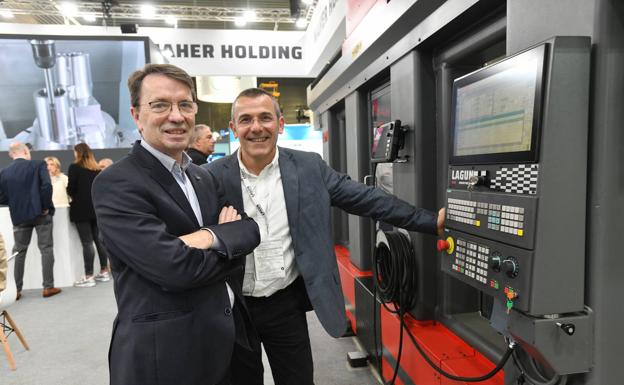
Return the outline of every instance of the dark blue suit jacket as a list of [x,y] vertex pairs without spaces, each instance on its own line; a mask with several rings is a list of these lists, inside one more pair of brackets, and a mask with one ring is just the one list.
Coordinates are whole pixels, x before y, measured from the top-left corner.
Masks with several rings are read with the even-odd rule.
[[225,253],[188,247],[177,237],[199,230],[199,224],[186,197],[170,172],[137,142],[129,155],[105,170],[94,180],[92,193],[100,234],[111,261],[118,312],[114,325],[109,357],[111,385],[145,384],[164,385],[178,384],[185,385],[214,384],[222,379],[227,372],[235,341],[244,345],[248,341],[245,335],[238,334],[241,318],[250,326],[239,286],[230,284],[237,297],[234,310],[231,306],[225,282],[242,270],[236,259],[244,256],[256,247],[260,240],[257,223],[250,218],[217,226],[220,209],[227,203],[222,190],[210,174],[192,163],[187,170],[187,175],[193,185],[200,204],[203,224],[214,232],[224,246]]
[[44,210],[48,209],[50,215],[54,215],[54,206],[52,200],[52,187],[47,167],[45,162],[41,160],[29,160],[18,158],[0,172],[0,204],[9,205],[11,218],[14,225],[17,225],[29,222],[41,215]]
[[[344,333],[346,326],[345,308],[331,231],[330,206],[336,206],[351,214],[370,217],[408,230],[436,234],[437,213],[417,208],[397,198],[382,191],[351,180],[349,176],[337,172],[328,166],[318,154],[279,147],[279,164],[284,192],[290,232],[293,242],[297,267],[304,280],[308,296],[319,319],[327,332],[334,337],[339,337]],[[243,210],[243,204],[239,166],[236,152],[234,154],[203,166],[215,176],[225,189],[225,193],[237,209]],[[242,275],[237,278],[242,282]]]

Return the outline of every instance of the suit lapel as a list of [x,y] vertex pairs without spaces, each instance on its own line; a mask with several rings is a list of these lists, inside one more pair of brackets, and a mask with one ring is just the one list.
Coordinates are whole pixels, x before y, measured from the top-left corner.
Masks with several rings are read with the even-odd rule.
[[[198,171],[200,169],[193,164],[191,164],[187,170],[187,176],[191,182],[197,197],[200,208],[202,218],[203,226],[206,226],[211,223],[211,214],[215,213],[209,213],[208,207],[211,207],[211,202],[207,199],[204,199],[203,193],[207,191],[214,191],[209,189],[208,190],[207,182],[203,176],[202,177]],[[215,196],[212,196],[208,199],[213,200],[219,199]]]
[[292,153],[286,152],[284,148],[279,148],[279,164],[288,218],[288,221],[290,229],[290,234],[293,240],[293,244],[296,244],[296,225],[298,220],[299,204],[299,187],[298,174],[295,160],[293,158]]
[[138,140],[132,149],[132,153],[136,158],[140,165],[148,169],[148,173],[173,199],[194,223],[199,227],[196,217],[186,196],[170,172],[157,159],[141,146],[140,142]]
[[238,210],[244,211],[244,205],[242,196],[242,192],[240,174],[240,169],[237,152],[236,152],[230,156],[224,166],[225,170],[223,180],[224,188],[229,204],[233,205]]

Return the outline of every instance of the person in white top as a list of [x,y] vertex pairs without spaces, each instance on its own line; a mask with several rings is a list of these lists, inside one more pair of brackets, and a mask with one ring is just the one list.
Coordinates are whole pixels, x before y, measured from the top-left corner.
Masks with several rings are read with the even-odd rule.
[[53,194],[52,199],[53,203],[56,208],[69,206],[69,198],[67,194],[68,177],[61,172],[61,164],[58,158],[52,156],[44,157],[50,177],[53,189]]
[[435,235],[443,230],[444,208],[437,212],[418,208],[378,189],[357,182],[329,167],[318,154],[279,147],[276,141],[284,129],[284,120],[276,99],[261,88],[243,90],[233,102],[230,127],[240,142],[240,148],[236,153],[203,166],[214,175],[224,188],[226,195],[237,210],[244,211],[259,224],[261,243],[244,261],[244,272],[231,278],[240,283],[259,341],[252,352],[235,347],[231,367],[231,385],[259,385],[263,384],[262,344],[267,354],[275,385],[313,385],[313,362],[305,312],[314,309],[325,330],[334,337],[340,337],[346,329],[345,307],[331,234],[330,215],[332,206],[340,208],[352,214],[369,217],[406,229]]

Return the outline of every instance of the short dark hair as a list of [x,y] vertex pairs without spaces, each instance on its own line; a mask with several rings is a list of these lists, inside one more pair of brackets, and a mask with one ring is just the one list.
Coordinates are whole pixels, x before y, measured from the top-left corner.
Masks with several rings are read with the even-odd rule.
[[235,107],[238,100],[243,97],[252,98],[257,98],[263,96],[268,96],[272,100],[277,118],[279,119],[281,116],[281,112],[279,104],[276,98],[272,94],[265,90],[260,88],[249,88],[240,92],[232,104],[231,111],[231,119],[233,123],[234,121]]
[[194,83],[192,77],[187,72],[176,66],[169,64],[146,64],[143,68],[136,71],[131,74],[128,79],[128,86],[130,93],[132,107],[138,107],[140,104],[140,96],[142,84],[145,77],[151,74],[160,74],[184,84],[190,89],[192,93],[193,101],[197,101]]

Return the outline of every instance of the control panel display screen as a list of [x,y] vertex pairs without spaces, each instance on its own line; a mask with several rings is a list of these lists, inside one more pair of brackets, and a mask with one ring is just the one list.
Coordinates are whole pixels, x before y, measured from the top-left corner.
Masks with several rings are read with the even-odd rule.
[[453,145],[452,153],[453,163],[491,163],[505,161],[535,161],[541,100],[542,74],[544,63],[544,45],[458,79],[454,84]]
[[372,125],[372,134],[373,140],[371,152],[373,154],[377,153],[377,148],[384,129],[383,127],[384,123],[391,121],[391,95],[390,84],[388,83],[372,91],[370,97],[370,105]]

